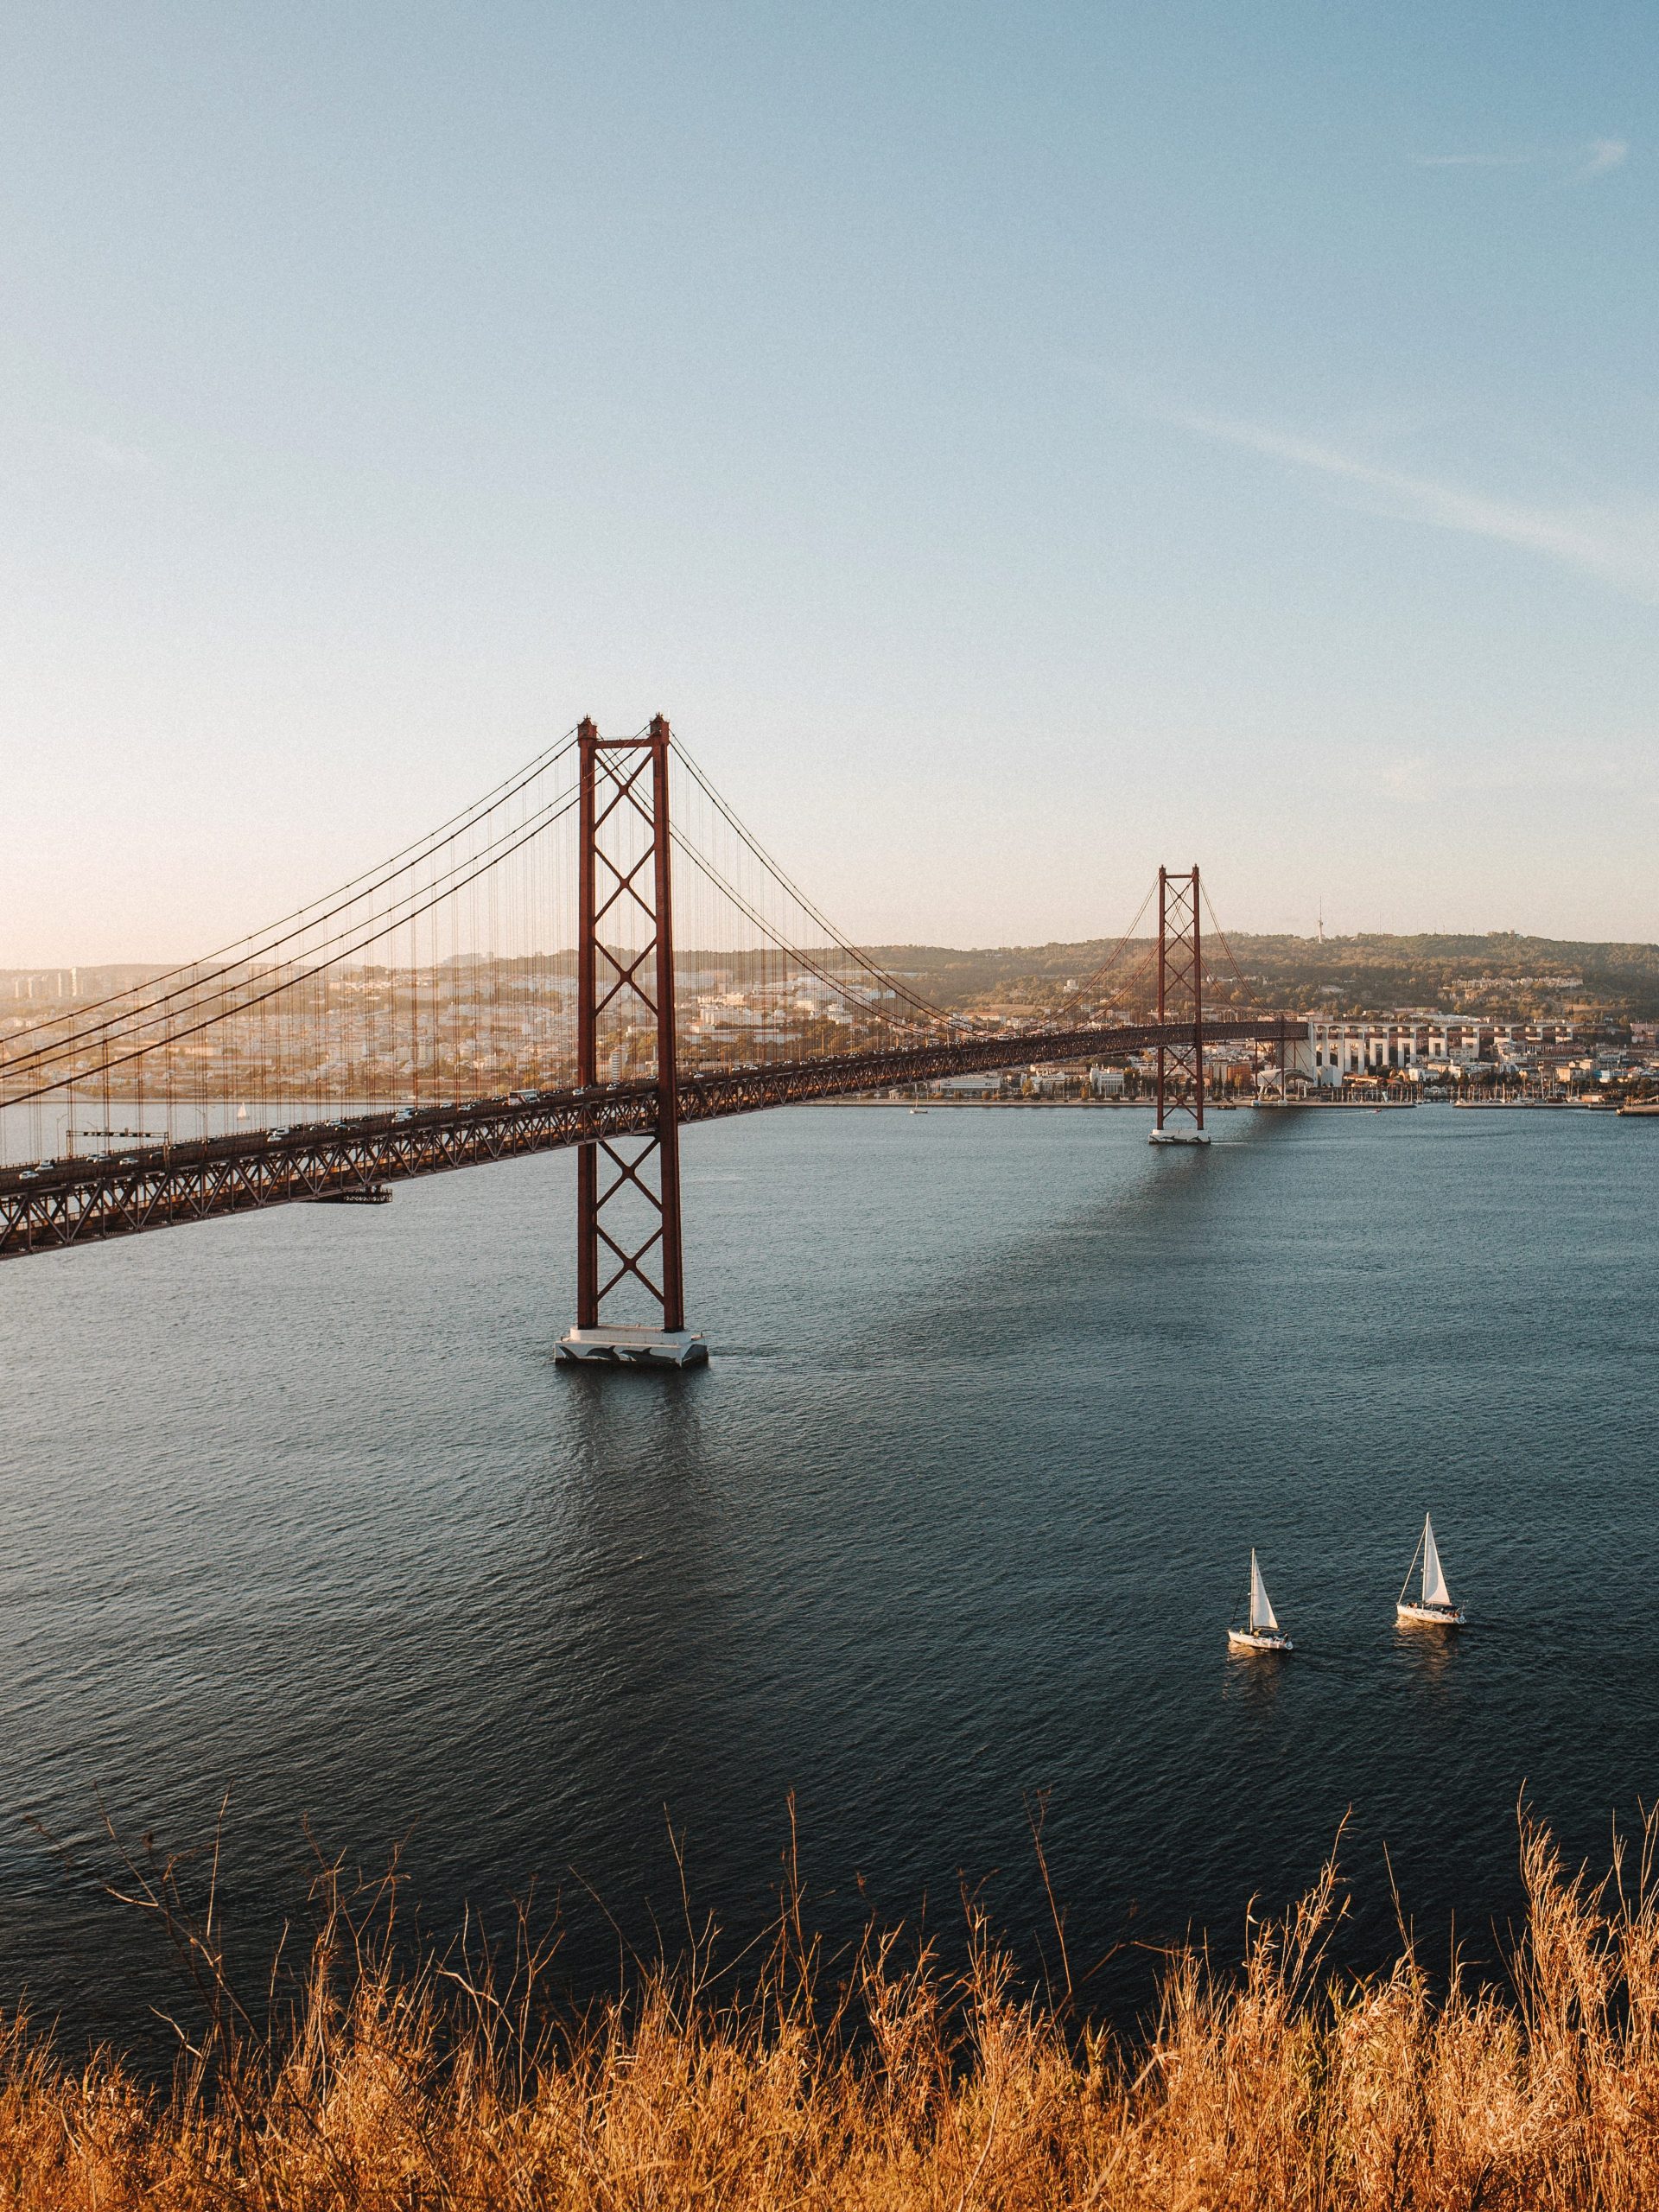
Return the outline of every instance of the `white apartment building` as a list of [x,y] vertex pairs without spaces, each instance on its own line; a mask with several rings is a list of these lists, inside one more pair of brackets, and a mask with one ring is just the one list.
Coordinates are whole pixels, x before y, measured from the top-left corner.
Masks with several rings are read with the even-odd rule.
[[1446,1018],[1402,1019],[1388,1021],[1338,1019],[1315,1015],[1307,1021],[1306,1038],[1290,1046],[1288,1074],[1303,1077],[1318,1087],[1335,1087],[1359,1075],[1385,1078],[1403,1070],[1432,1066],[1467,1067],[1492,1056],[1495,1032],[1474,1021]]

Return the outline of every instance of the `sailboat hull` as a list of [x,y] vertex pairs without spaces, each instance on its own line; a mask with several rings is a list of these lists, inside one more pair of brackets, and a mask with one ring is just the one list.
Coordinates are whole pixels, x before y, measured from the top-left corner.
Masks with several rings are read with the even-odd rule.
[[1396,1604],[1396,1620],[1399,1624],[1425,1625],[1444,1627],[1460,1625],[1465,1623],[1465,1614],[1460,1608],[1451,1605],[1433,1605],[1402,1600]]
[[1228,1632],[1228,1642],[1230,1649],[1259,1652],[1280,1652],[1294,1649],[1292,1639],[1282,1632],[1230,1629]]

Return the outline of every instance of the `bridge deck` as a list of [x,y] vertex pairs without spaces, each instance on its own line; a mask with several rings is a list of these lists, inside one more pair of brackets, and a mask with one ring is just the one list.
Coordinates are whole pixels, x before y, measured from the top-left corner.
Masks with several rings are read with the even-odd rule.
[[[382,1113],[287,1128],[279,1137],[258,1129],[179,1144],[157,1144],[110,1155],[0,1170],[0,1259],[292,1203],[339,1198],[390,1182],[603,1140],[650,1133],[656,1121],[656,1085],[650,1081],[541,1094],[522,1104],[497,1099]],[[680,1120],[696,1122],[958,1074],[1122,1053],[1191,1039],[1191,1022],[1045,1032],[740,1068],[685,1077],[679,1086]],[[1205,1042],[1282,1042],[1301,1026],[1280,1016],[1205,1023]]]

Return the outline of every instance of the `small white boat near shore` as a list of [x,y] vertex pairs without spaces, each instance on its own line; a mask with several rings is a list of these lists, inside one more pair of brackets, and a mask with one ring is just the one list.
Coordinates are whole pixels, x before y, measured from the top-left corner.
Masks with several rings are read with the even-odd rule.
[[[1408,1624],[1446,1627],[1464,1624],[1465,1614],[1451,1598],[1429,1516],[1426,1515],[1424,1525],[1396,1603],[1396,1623]],[[1421,1556],[1422,1568],[1420,1597],[1408,1600],[1406,1593]]]
[[1229,1627],[1228,1638],[1230,1649],[1255,1652],[1285,1652],[1294,1648],[1291,1637],[1281,1630],[1269,1599],[1254,1548],[1250,1556],[1249,1592],[1246,1627]]

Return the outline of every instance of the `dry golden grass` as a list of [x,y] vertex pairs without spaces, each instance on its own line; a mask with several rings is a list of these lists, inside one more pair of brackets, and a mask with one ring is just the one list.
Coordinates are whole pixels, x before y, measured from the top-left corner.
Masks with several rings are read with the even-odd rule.
[[1156,2212],[1294,2208],[1620,2208],[1659,2204],[1659,1914],[1650,1876],[1651,1831],[1627,1883],[1624,1854],[1598,1888],[1565,1871],[1547,1835],[1524,1829],[1521,1853],[1529,1910],[1508,1999],[1458,1980],[1435,1995],[1407,1946],[1386,1979],[1344,1982],[1322,1964],[1336,1891],[1330,1873],[1285,1924],[1255,1930],[1239,1973],[1221,1977],[1194,1955],[1171,1964],[1154,2026],[1133,2047],[1015,1994],[1007,1962],[970,1919],[970,1965],[958,1976],[889,1936],[868,1942],[836,2005],[827,2005],[816,1954],[787,1898],[772,1950],[740,1999],[713,1993],[705,1945],[575,2027],[537,2026],[539,1960],[522,1952],[495,1983],[442,1961],[400,1971],[333,1891],[298,2000],[276,2031],[256,2032],[226,1994],[213,1920],[184,1922],[168,1878],[138,1871],[132,1897],[170,1925],[204,1997],[207,2029],[168,2093],[148,2091],[111,2059],[68,2068],[14,2022],[0,2027],[0,2204],[40,2212],[215,2208],[573,2208],[825,2209],[1156,2208]]

